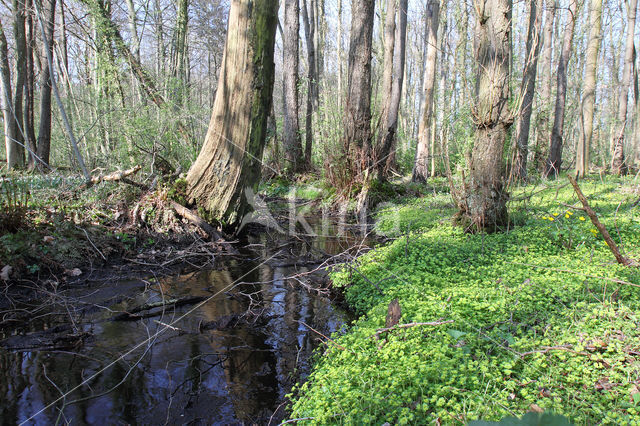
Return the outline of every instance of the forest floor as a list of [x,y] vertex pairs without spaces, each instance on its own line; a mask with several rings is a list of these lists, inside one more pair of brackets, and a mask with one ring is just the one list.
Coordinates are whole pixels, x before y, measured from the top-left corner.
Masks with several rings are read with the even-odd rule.
[[[581,206],[566,178],[511,189],[509,208],[512,226],[501,234],[468,235],[450,224],[455,210],[445,181],[441,179],[424,186],[400,182],[372,187],[374,230],[385,243],[332,273],[333,286],[341,289],[350,308],[361,316],[345,334],[332,337],[317,358],[313,374],[292,394],[291,416],[317,422],[464,423],[475,419],[498,420],[506,416],[549,410],[565,415],[577,424],[640,422],[640,276],[637,267],[619,265],[586,214],[570,206]],[[51,289],[108,272],[104,265],[116,265],[120,274],[148,270],[171,272],[184,267],[197,268],[234,251],[233,246],[221,243],[171,209],[171,200],[182,201],[181,186],[160,184],[152,192],[121,183],[103,182],[84,190],[77,178],[24,176],[2,182],[3,205],[0,234],[0,284],[5,295],[34,296],[29,291]],[[637,178],[593,178],[580,181],[581,189],[627,258],[640,260],[640,192]],[[330,210],[336,206],[336,194],[320,181],[308,180],[295,184],[275,179],[261,186],[261,196],[268,205],[285,204],[292,198],[308,201],[307,210]],[[402,313],[399,323],[389,329],[385,325],[389,302],[398,298]]]
[[[499,420],[507,416],[537,415],[547,410],[563,415],[576,424],[640,424],[640,273],[637,267],[619,264],[586,213],[571,206],[582,207],[566,177],[512,189],[509,207],[512,226],[503,233],[470,235],[451,225],[453,206],[446,190],[420,198],[404,198],[376,212],[376,231],[393,239],[332,273],[333,286],[342,287],[348,304],[360,315],[346,334],[333,336],[318,355],[313,373],[292,395],[291,418],[316,423],[464,424],[474,419]],[[637,178],[592,178],[579,181],[582,190],[626,258],[640,260],[640,192]],[[390,327],[386,320],[396,298],[402,313],[398,324]]]

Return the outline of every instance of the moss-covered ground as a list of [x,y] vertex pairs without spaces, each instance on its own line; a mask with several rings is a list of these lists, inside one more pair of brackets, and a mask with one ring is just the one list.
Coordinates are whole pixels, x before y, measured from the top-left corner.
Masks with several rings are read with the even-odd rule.
[[[449,224],[454,205],[447,193],[436,193],[417,199],[411,197],[381,208],[376,217],[377,232],[396,238],[356,260],[350,268],[337,269],[332,275],[334,285],[343,289],[347,302],[360,316],[344,334],[334,335],[317,357],[315,368],[307,382],[297,388],[292,396],[291,417],[314,423],[383,423],[462,424],[475,419],[493,420],[544,410],[564,415],[576,424],[640,424],[640,275],[639,268],[620,266],[585,214],[564,205],[579,205],[566,178],[511,190],[510,214],[514,225],[504,233],[469,235]],[[636,180],[589,179],[579,182],[584,193],[626,256],[640,260],[640,195]],[[403,313],[399,324],[434,323],[441,325],[415,325],[376,334],[384,326],[389,302],[397,297]]]

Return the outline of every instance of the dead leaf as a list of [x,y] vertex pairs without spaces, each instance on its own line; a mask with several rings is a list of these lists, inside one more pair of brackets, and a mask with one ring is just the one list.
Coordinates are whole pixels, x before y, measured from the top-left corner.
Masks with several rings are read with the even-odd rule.
[[55,240],[53,236],[46,236],[44,237],[43,238],[43,242],[46,243],[51,243],[55,241],[53,240]]
[[5,265],[0,272],[0,279],[5,280],[3,281],[8,281],[10,278],[11,273],[13,272],[13,268],[9,265]]
[[532,403],[529,407],[529,411],[531,412],[540,413],[544,413],[544,410],[536,404],[534,403]]
[[630,392],[631,403],[635,404],[636,405],[640,404],[640,389],[637,385],[633,385]]
[[82,271],[78,268],[74,268],[74,269],[64,271],[67,276],[76,277],[82,275]]
[[609,381],[608,377],[603,377],[595,383],[595,389],[599,391],[606,390],[608,391],[614,387]]

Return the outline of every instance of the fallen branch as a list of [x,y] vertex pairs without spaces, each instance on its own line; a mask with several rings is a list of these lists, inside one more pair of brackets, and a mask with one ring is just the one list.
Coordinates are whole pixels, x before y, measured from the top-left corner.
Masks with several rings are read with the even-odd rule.
[[590,206],[587,199],[582,192],[576,181],[572,176],[568,176],[568,178],[575,191],[578,198],[583,205],[583,209],[590,218],[592,223],[598,230],[602,234],[603,238],[615,257],[617,262],[626,266],[637,266],[636,262],[623,256],[616,244],[611,237],[606,228],[599,220],[596,213]]
[[382,334],[391,331],[395,329],[401,329],[414,327],[421,326],[438,326],[446,324],[454,323],[454,320],[448,320],[446,321],[424,322],[416,322],[403,324],[399,324],[386,328],[378,329],[375,334],[376,340]]
[[177,307],[187,305],[192,305],[201,302],[207,298],[197,296],[195,297],[190,297],[179,299],[173,299],[152,303],[145,304],[134,308],[126,312],[117,315],[111,318],[111,321],[125,321],[138,320],[152,316],[156,316],[160,313],[153,313],[139,314],[145,311],[149,311],[158,308],[165,308],[169,306]]
[[114,172],[110,174],[91,177],[91,179],[83,185],[82,184],[81,189],[87,189],[99,183],[104,182],[114,182],[121,181],[135,186],[144,187],[144,185],[136,183],[126,178],[130,176],[135,174],[141,170],[141,166],[138,165],[128,170]]

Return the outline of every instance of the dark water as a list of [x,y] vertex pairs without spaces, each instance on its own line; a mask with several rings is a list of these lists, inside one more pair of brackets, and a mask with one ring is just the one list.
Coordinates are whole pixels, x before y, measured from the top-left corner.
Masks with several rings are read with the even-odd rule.
[[[203,424],[278,423],[286,414],[284,400],[293,385],[309,373],[313,350],[321,354],[324,339],[316,332],[327,335],[342,329],[349,318],[326,297],[305,287],[318,287],[324,280],[321,273],[294,278],[289,277],[314,268],[310,263],[320,251],[336,254],[358,241],[350,236],[336,237],[339,229],[326,221],[314,221],[313,227],[322,237],[273,235],[265,233],[251,239],[249,249],[243,258],[220,263],[209,269],[168,278],[154,279],[152,273],[144,279],[115,282],[106,280],[90,283],[86,288],[69,290],[48,302],[52,306],[41,308],[26,327],[4,330],[0,338],[51,328],[72,318],[74,333],[86,332],[89,337],[78,347],[51,351],[0,351],[0,418],[2,424]],[[209,298],[206,303],[154,309],[156,315],[134,321],[109,321],[117,313],[150,303],[194,296]],[[207,329],[206,324],[229,322],[233,318],[229,327]],[[292,266],[296,262],[307,266]]]

